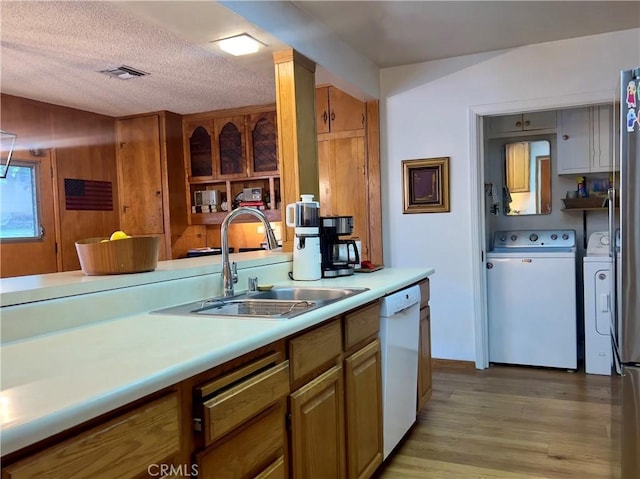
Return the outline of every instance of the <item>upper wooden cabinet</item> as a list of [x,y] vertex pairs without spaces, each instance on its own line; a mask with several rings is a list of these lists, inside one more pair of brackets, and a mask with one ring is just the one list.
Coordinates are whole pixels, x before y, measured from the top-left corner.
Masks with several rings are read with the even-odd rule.
[[365,103],[332,86],[316,88],[316,124],[318,133],[323,133],[347,131],[364,129],[366,125],[366,114]]
[[554,130],[556,127],[556,111],[543,111],[541,112],[532,112],[520,114],[489,117],[488,122],[488,136],[489,138],[514,136],[524,132],[543,130]]
[[[220,224],[230,209],[236,207],[244,201],[243,192],[245,188],[261,188],[264,212],[271,221],[280,221],[281,215],[278,206],[280,199],[280,187],[277,136],[277,126],[275,106],[264,106],[195,114],[184,116],[183,125],[185,168],[187,172],[187,199],[190,224]],[[216,211],[205,211],[195,207],[194,195],[201,190],[218,190],[220,203]],[[223,202],[226,206],[226,211],[221,209]]]
[[159,260],[172,259],[172,245],[186,228],[187,222],[186,188],[184,166],[182,155],[182,126],[181,117],[168,111],[154,114],[123,118],[116,120],[116,151],[120,213],[120,229],[131,235],[155,235],[161,238]]

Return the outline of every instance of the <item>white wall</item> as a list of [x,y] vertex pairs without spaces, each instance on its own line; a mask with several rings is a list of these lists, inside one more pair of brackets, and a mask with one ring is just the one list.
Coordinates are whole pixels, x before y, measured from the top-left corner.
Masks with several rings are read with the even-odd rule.
[[[471,138],[470,116],[472,112],[505,113],[612,101],[619,88],[619,70],[640,66],[640,29],[611,33],[386,69],[382,70],[380,79],[381,137],[384,263],[396,267],[432,266],[437,271],[431,279],[432,352],[434,357],[474,361],[476,357],[474,328],[476,324],[473,291],[472,237],[473,223],[477,222],[476,196],[472,196],[471,190],[476,181],[470,171],[479,158],[471,156],[477,138]],[[402,160],[437,157],[450,156],[450,213],[402,215]]]

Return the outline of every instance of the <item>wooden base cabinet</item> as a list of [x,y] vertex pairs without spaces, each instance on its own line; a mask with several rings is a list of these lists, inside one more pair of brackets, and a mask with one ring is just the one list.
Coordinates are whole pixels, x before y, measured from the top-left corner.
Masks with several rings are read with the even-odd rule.
[[228,435],[218,443],[210,450],[198,455],[198,478],[203,479],[250,479],[258,477],[274,479],[279,478],[285,479],[285,463],[286,439],[285,421],[286,401],[281,401],[239,429]]
[[168,462],[181,451],[180,428],[179,396],[175,391],[169,394],[116,417],[109,421],[83,432],[72,438],[45,449],[2,469],[2,479],[40,479],[81,478],[91,479],[136,478],[154,470],[152,466],[159,466]]
[[344,412],[343,372],[341,365],[336,365],[292,394],[290,397],[292,464],[293,479],[345,479]]
[[430,295],[429,286],[429,281],[428,279],[420,283],[421,295],[420,324],[419,331],[418,385],[417,402],[417,412],[420,412],[425,406],[432,394],[432,368],[431,347],[430,324],[430,308],[428,304]]
[[347,478],[352,479],[365,479],[371,477],[376,469],[382,462],[382,395],[381,372],[381,356],[380,341],[377,339],[344,360],[345,368],[345,397],[347,424],[346,436],[347,440]]

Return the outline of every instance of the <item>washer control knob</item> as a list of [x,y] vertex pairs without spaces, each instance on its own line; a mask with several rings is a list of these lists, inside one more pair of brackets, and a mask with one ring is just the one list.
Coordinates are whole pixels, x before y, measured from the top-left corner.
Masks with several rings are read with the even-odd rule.
[[506,235],[502,235],[500,238],[501,243],[502,242],[505,242],[507,239]]
[[529,236],[529,240],[532,242],[536,242],[538,239],[538,235],[534,233]]
[[518,236],[514,234],[513,235],[512,234],[510,238],[512,241],[516,241],[517,237]]
[[551,239],[553,240],[557,240],[558,236],[558,235],[554,233],[554,234],[551,235]]
[[600,243],[603,245],[609,245],[610,243],[610,239],[608,235],[602,235],[600,239]]
[[569,239],[569,235],[565,233],[565,234],[562,235],[562,239],[564,240],[568,240]]

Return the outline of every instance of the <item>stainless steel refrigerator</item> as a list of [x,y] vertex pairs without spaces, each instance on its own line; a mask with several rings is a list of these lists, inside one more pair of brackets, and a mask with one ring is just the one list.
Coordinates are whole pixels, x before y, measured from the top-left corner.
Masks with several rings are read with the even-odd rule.
[[[610,229],[613,228],[615,203],[612,198],[619,197],[619,241],[611,241],[616,280],[616,316],[613,331],[614,356],[618,372],[622,375],[621,434],[621,451],[622,479],[640,479],[640,261],[640,68],[621,72],[620,124],[620,149],[619,162],[620,181],[619,192],[610,192]],[[610,237],[614,238],[615,231],[611,230]]]

